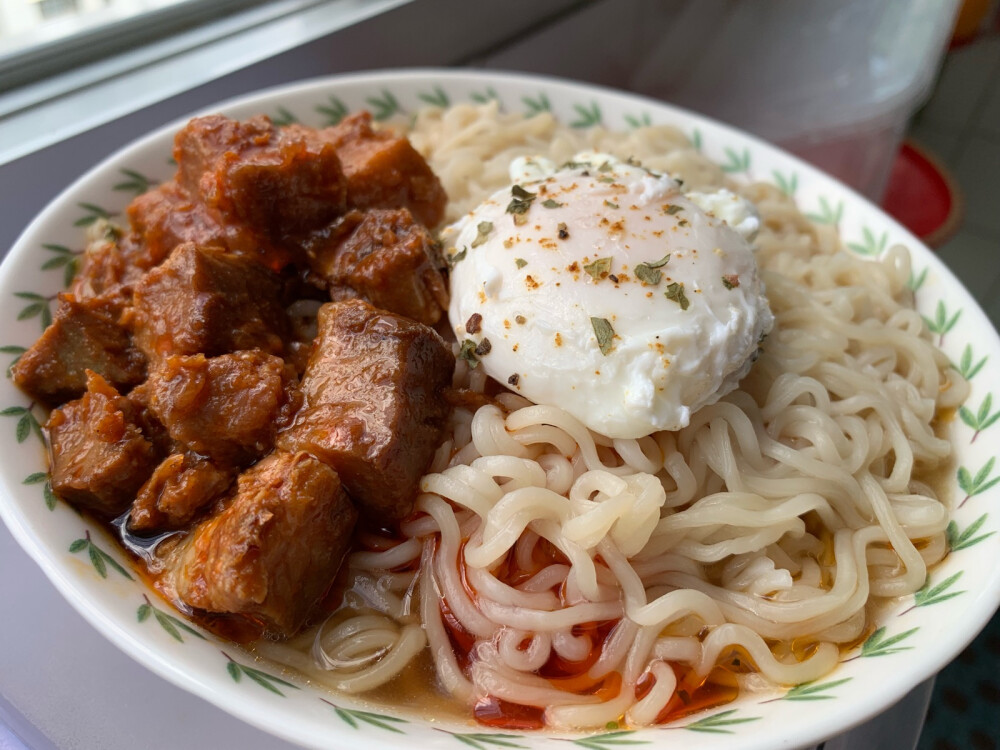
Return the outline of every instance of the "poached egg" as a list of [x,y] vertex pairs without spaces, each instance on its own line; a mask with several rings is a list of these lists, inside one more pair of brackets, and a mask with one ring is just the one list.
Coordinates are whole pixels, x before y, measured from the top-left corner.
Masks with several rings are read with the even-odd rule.
[[759,226],[759,217],[750,203],[728,191],[685,194],[675,179],[605,154],[586,152],[559,168],[544,158],[521,158],[511,164],[512,185],[496,193],[441,234],[451,272],[449,318],[460,344],[460,357],[533,402],[561,407],[596,432],[612,438],[635,438],[688,425],[692,413],[734,389],[747,372],[773,321],[750,244]]

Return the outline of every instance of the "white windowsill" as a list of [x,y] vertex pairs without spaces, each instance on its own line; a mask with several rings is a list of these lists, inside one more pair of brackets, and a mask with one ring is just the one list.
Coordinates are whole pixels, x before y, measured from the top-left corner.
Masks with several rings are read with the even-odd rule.
[[257,7],[54,77],[0,95],[0,165],[167,98],[412,1],[412,0],[286,0]]

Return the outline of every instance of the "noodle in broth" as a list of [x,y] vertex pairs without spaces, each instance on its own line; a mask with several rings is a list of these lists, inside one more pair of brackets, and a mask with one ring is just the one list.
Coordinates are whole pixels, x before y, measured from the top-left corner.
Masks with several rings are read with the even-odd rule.
[[[487,703],[505,726],[541,726],[563,729],[648,725],[684,714],[697,692],[719,684],[797,684],[817,679],[836,667],[841,649],[865,638],[879,603],[919,590],[930,566],[945,556],[948,509],[930,486],[930,475],[951,458],[951,444],[934,433],[939,413],[960,405],[968,388],[929,338],[909,292],[909,255],[899,246],[875,260],[860,260],[842,251],[834,228],[813,225],[773,186],[732,184],[673,127],[643,128],[628,134],[564,129],[547,114],[523,120],[487,106],[426,111],[418,116],[409,136],[444,182],[453,220],[507,182],[507,166],[514,156],[540,154],[559,162],[589,147],[683,178],[686,188],[731,187],[756,202],[764,221],[756,252],[776,322],[750,374],[735,392],[695,413],[688,427],[635,440],[610,439],[592,432],[567,413],[505,392],[479,410],[455,409],[445,441],[421,484],[416,513],[393,538],[367,537],[349,560],[350,582],[340,611],[318,629],[287,645],[259,644],[259,651],[339,690],[360,694],[386,684],[429,653],[441,690],[483,717]],[[483,391],[485,376],[459,361],[455,383]]]

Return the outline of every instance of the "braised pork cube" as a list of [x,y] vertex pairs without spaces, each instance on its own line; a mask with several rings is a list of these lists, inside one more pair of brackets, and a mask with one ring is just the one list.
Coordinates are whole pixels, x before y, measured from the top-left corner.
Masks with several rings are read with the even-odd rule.
[[144,246],[147,255],[143,260],[146,270],[159,264],[179,245],[186,242],[193,242],[197,245],[227,247],[224,229],[220,221],[203,206],[193,201],[187,191],[171,180],[137,197],[126,208],[131,227]]
[[331,298],[338,299],[360,296],[379,308],[411,318],[427,325],[433,325],[440,319],[448,304],[447,286],[433,261],[434,241],[427,229],[415,221],[408,209],[377,209],[363,213],[352,210],[335,230],[321,237],[317,235],[307,247],[310,267],[330,285]]
[[266,237],[239,222],[226,221],[219,212],[192,198],[188,192],[173,180],[133,199],[127,210],[133,231],[132,240],[142,245],[143,255],[140,261],[146,270],[159,264],[180,244],[190,241],[200,246],[216,246],[255,260],[276,271],[288,265],[295,256],[291,250],[277,246]]
[[101,298],[78,300],[72,295],[61,293],[53,321],[38,340],[21,356],[11,371],[14,382],[32,397],[49,405],[59,404],[82,395],[87,386],[87,370],[99,373],[118,388],[127,389],[145,378],[146,359],[133,344],[126,330],[118,326],[119,305]]
[[123,310],[131,305],[132,289],[148,268],[145,262],[146,252],[131,236],[122,237],[120,230],[108,223],[102,223],[102,233],[95,238],[88,229],[89,242],[80,259],[79,270],[71,282],[70,291],[79,301],[99,298]]
[[201,354],[168,356],[151,374],[147,382],[149,409],[164,426],[172,439],[188,450],[210,458],[223,465],[244,464],[270,451],[279,425],[290,420],[289,414],[298,403],[290,403],[289,388],[294,375],[281,359],[256,349],[208,358]]
[[87,391],[82,397],[52,411],[45,427],[49,440],[51,456],[51,487],[58,495],[72,504],[92,510],[106,517],[113,517],[126,509],[139,489],[154,469],[159,458],[153,446],[143,435],[137,423],[134,405],[98,374],[91,371],[87,373]]
[[210,356],[243,349],[259,348],[280,355],[289,329],[287,317],[279,301],[280,285],[276,276],[252,260],[229,254],[220,249],[185,243],[176,248],[165,263],[148,272],[134,290],[134,339],[152,362],[173,354],[203,353]]
[[412,320],[379,310],[360,300],[325,304],[318,313],[319,334],[300,386],[306,400],[291,427],[278,435],[278,445],[285,450],[306,450],[336,469],[347,490],[363,512],[376,521],[384,523],[403,518],[410,512],[418,484],[438,445],[448,408],[442,392],[451,381],[455,361],[448,346],[434,330]]
[[142,533],[183,528],[204,508],[213,500],[226,492],[232,482],[233,473],[219,468],[203,457],[184,453],[173,453],[160,463],[139,490],[131,509],[129,525],[131,531]]
[[148,379],[128,392],[127,397],[132,403],[135,409],[136,421],[145,436],[155,447],[159,455],[165,456],[183,449],[172,439],[164,426],[150,408],[151,390]]
[[306,453],[273,453],[239,476],[236,490],[225,509],[198,525],[174,573],[174,585],[181,600],[193,607],[211,612],[246,614],[266,621],[272,631],[285,636],[293,635],[304,623],[313,607],[322,599],[333,582],[350,541],[357,514],[332,469]]
[[245,224],[276,241],[288,235],[300,234],[326,225],[345,211],[347,184],[334,145],[319,137],[314,129],[299,127],[279,129],[264,115],[239,123],[220,115],[192,119],[175,137],[175,157],[179,164],[178,182],[226,219]]
[[443,219],[447,196],[439,180],[425,160],[405,137],[401,137],[388,130],[377,130],[372,127],[370,112],[361,112],[346,118],[336,126],[320,131],[320,136],[335,145],[347,182],[348,207],[358,209],[407,207],[423,225],[434,227]]

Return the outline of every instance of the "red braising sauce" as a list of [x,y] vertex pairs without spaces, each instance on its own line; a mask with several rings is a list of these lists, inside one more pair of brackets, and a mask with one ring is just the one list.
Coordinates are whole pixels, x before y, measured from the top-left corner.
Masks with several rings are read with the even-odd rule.
[[[537,672],[556,689],[582,696],[598,696],[602,702],[615,698],[623,688],[621,675],[616,671],[596,678],[588,674],[599,658],[617,622],[610,620],[580,624],[574,627],[573,636],[589,638],[592,646],[583,660],[570,661],[554,653]],[[734,653],[733,658],[716,668],[706,677],[699,680],[689,668],[673,664],[678,683],[677,691],[657,718],[657,723],[666,723],[690,714],[729,703],[737,697],[739,688],[734,675],[751,667],[746,654]],[[479,724],[503,730],[527,730],[544,728],[544,707],[527,706],[488,695],[478,701],[472,711]],[[558,551],[544,541],[537,545],[529,570],[519,568],[512,553],[493,571],[497,578],[512,586],[523,583],[549,564],[565,562]],[[476,637],[463,627],[443,598],[440,603],[441,615],[459,666],[467,673],[471,668]],[[655,676],[645,675],[635,687],[636,699],[640,699],[650,691],[655,683]],[[460,551],[461,580],[468,595],[474,600],[479,596],[466,575],[463,556]]]

